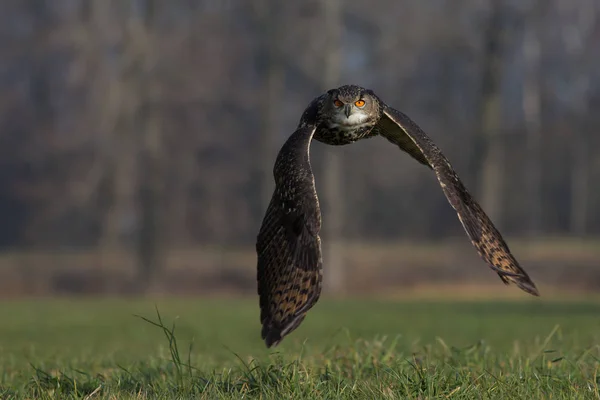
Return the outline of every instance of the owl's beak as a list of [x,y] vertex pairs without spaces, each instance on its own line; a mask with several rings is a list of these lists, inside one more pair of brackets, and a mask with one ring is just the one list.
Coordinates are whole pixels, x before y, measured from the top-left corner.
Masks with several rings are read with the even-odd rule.
[[344,110],[346,117],[349,117],[351,113],[351,106],[350,104],[346,104],[344,107]]

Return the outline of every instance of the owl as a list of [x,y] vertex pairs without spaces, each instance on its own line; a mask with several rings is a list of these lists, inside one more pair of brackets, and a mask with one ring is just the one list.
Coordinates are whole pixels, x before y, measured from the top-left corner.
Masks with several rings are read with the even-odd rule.
[[416,123],[403,113],[388,106],[373,91],[354,85],[346,85],[328,91],[313,100],[303,112],[296,130],[285,142],[277,156],[274,167],[275,188],[257,237],[257,280],[262,330],[261,335],[267,347],[276,346],[287,335],[298,327],[318,300],[322,289],[322,271],[323,265],[320,236],[321,216],[309,154],[312,139],[330,145],[344,145],[375,136],[382,136],[434,172],[445,196],[458,215],[459,220],[478,253],[506,284],[513,283],[526,292],[539,297],[536,286],[511,253],[502,236],[482,209],[469,193],[445,156]]

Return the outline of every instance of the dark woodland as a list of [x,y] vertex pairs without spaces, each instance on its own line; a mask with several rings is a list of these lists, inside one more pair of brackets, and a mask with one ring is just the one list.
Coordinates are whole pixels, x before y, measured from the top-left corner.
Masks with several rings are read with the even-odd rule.
[[[489,0],[365,1],[315,0],[282,2],[275,0],[0,0],[0,226],[0,289],[5,295],[53,292],[209,291],[230,290],[255,293],[255,239],[273,189],[273,166],[278,150],[295,129],[306,105],[325,90],[345,84],[357,84],[374,90],[385,102],[411,116],[441,149],[535,280],[545,284],[600,288],[600,182],[600,6],[600,0]],[[504,291],[504,286],[477,257],[431,171],[379,137],[340,147],[313,142],[310,154],[323,214],[324,267],[327,293],[382,285],[478,280]]]

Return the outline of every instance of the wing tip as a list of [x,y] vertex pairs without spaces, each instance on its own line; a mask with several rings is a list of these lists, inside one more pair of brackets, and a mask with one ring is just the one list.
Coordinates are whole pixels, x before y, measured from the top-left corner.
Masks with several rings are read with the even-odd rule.
[[279,328],[269,323],[265,322],[261,332],[261,336],[264,341],[267,348],[275,347],[281,342],[282,338],[282,330]]
[[304,319],[306,315],[305,311],[293,315],[295,316],[282,323],[280,323],[268,318],[264,320],[261,332],[261,336],[268,348],[277,346],[284,338],[298,327]]
[[275,347],[280,343],[282,338],[281,337],[280,332],[272,331],[270,331],[267,335],[263,337],[266,347],[269,348]]
[[539,291],[533,282],[529,279],[526,280],[521,280],[517,282],[517,286],[525,292],[537,297],[541,297]]
[[531,279],[527,276],[519,275],[521,276],[503,276],[499,274],[503,282],[508,285],[511,281],[515,284],[522,290],[527,293],[540,298],[540,293],[536,286]]

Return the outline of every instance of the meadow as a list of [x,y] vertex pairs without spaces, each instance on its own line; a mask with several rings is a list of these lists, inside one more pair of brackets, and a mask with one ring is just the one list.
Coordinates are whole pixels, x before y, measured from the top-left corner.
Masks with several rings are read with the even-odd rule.
[[399,300],[323,299],[311,311],[303,324],[274,349],[267,349],[261,340],[256,297],[241,298],[179,299],[91,299],[71,298],[4,301],[0,310],[0,398],[85,399],[190,399],[250,398],[297,399],[310,398],[353,399],[600,399],[600,301],[562,301],[526,297],[516,300]]

